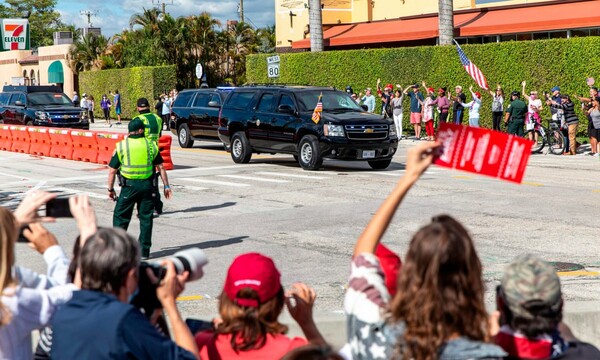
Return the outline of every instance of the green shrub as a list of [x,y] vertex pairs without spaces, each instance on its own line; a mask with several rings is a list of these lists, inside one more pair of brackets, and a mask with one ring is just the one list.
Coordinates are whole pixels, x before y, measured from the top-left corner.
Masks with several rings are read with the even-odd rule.
[[[108,95],[112,103],[113,98],[108,92],[118,90],[121,95],[122,109],[121,119],[130,119],[137,115],[136,104],[137,99],[141,97],[145,97],[149,100],[152,110],[155,103],[154,99],[162,93],[176,87],[176,71],[175,66],[157,66],[155,67],[137,67],[121,69],[115,69],[96,71],[87,71],[79,74],[79,85],[80,93],[85,93],[93,95],[95,102],[95,117],[103,118],[100,102],[103,94]],[[114,105],[110,112],[114,117]]]
[[[368,87],[375,88],[377,78],[381,78],[383,84],[400,84],[404,86],[425,81],[434,88],[445,87],[454,92],[455,85],[462,85],[469,102],[471,97],[468,89],[470,85],[483,93],[483,104],[481,112],[481,126],[491,128],[491,96],[479,88],[460,63],[455,46],[422,46],[418,47],[332,51],[316,53],[306,52],[302,53],[280,54],[280,75],[274,82],[287,84],[304,84],[335,87],[343,89],[350,84],[356,93]],[[499,82],[507,94],[514,90],[521,91],[521,81],[527,80],[527,91],[536,90],[541,94],[556,85],[560,86],[563,94],[589,96],[589,88],[584,80],[600,73],[600,62],[594,60],[600,58],[600,37],[579,38],[526,41],[516,41],[462,46],[469,59],[477,65],[485,75],[492,90]],[[267,77],[267,54],[247,56],[247,81],[251,83],[270,83],[274,81]],[[587,120],[580,108],[576,106],[580,118],[579,133],[584,133],[587,128]],[[549,106],[544,106],[542,113],[543,120],[550,117]],[[408,106],[405,102],[405,127],[408,123]]]

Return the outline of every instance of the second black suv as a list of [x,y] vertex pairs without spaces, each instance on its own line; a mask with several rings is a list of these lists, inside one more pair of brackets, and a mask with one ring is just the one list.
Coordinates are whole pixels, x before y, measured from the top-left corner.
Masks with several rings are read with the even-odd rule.
[[38,125],[43,126],[85,129],[89,129],[89,123],[87,119],[82,116],[82,109],[78,107],[74,107],[72,102],[62,91],[58,86],[17,86],[5,85],[1,94],[0,92],[0,120],[6,124],[29,125]]
[[180,146],[184,148],[189,148],[193,146],[194,140],[207,140],[220,141],[217,134],[219,113],[221,106],[226,95],[232,88],[223,87],[221,88],[211,89],[205,88],[184,90],[180,92],[171,108],[171,112],[170,127],[172,132],[177,135]]
[[[287,153],[293,155],[305,170],[314,170],[320,167],[324,158],[367,161],[372,169],[383,169],[389,167],[398,145],[398,139],[393,121],[385,119],[378,115],[368,113],[353,100],[347,93],[330,88],[313,87],[263,86],[237,87],[229,94],[223,105],[219,122],[219,137],[231,153],[233,161],[237,163],[248,163],[253,153]],[[321,95],[322,105],[321,119],[316,124],[312,119],[314,110]]]

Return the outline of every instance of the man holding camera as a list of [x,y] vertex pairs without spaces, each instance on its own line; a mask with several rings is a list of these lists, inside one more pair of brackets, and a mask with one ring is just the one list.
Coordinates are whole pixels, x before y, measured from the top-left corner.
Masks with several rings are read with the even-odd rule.
[[[104,229],[99,230],[91,238],[87,240],[80,253],[79,268],[81,276],[81,290],[74,293],[72,298],[57,311],[52,319],[53,332],[52,359],[123,359],[127,358],[144,359],[198,359],[199,355],[195,340],[176,307],[176,297],[184,290],[184,283],[189,275],[187,271],[178,275],[172,262],[165,260],[160,264],[167,269],[165,275],[156,288],[157,297],[171,323],[174,342],[160,334],[140,311],[128,303],[130,298],[136,293],[138,286],[140,258],[139,244],[122,229]],[[147,271],[149,277],[158,282],[151,271]]]
[[[141,119],[134,119],[128,125],[129,135],[126,139],[117,143],[115,152],[109,164],[108,190],[110,198],[117,202],[115,208],[113,218],[113,226],[127,230],[133,213],[133,208],[137,205],[138,215],[140,222],[140,231],[139,240],[141,247],[142,260],[150,257],[150,251],[153,221],[154,199],[153,194],[155,190],[153,185],[154,169],[158,168],[164,184],[164,195],[168,200],[173,196],[169,185],[167,175],[163,165],[163,160],[155,143],[147,139],[144,135],[145,127]],[[115,179],[118,173],[121,190],[120,196],[116,195],[114,188]]]

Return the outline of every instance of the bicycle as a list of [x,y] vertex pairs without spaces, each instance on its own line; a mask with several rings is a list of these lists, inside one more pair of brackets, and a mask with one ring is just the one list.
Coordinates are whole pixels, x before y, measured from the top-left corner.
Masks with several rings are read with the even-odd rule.
[[[565,148],[565,139],[560,129],[560,122],[548,118],[548,127],[547,127],[540,123],[535,125],[534,129],[527,130],[524,135],[525,139],[529,139],[529,134],[533,134],[534,144],[531,150],[532,153],[540,153],[547,144],[549,149],[546,153],[550,152],[555,155],[563,155]],[[535,139],[535,135],[537,132],[537,142]]]

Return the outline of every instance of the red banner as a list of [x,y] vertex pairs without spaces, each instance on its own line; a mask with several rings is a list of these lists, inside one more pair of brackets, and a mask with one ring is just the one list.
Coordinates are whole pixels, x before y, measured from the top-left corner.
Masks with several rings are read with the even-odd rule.
[[491,130],[446,123],[441,123],[437,139],[442,143],[442,150],[440,156],[434,161],[436,165],[494,177],[521,184],[531,151],[532,142],[523,138]]

